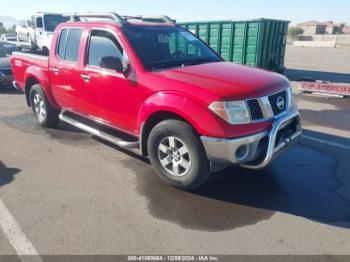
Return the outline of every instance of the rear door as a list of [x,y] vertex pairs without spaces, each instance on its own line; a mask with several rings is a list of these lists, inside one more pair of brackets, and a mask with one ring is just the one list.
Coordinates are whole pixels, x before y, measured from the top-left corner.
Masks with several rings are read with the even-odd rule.
[[55,53],[50,56],[49,63],[49,72],[53,94],[58,104],[63,108],[78,112],[80,113],[82,109],[81,102],[77,99],[81,90],[80,71],[79,57],[83,33],[83,29],[79,28],[63,28],[60,33],[58,42]]

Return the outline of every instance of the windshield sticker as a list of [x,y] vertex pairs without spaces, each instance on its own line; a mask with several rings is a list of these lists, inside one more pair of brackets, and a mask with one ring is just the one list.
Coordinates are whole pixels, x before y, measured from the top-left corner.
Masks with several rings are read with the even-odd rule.
[[191,42],[198,41],[198,40],[195,36],[188,32],[181,32],[181,35],[185,37],[187,40]]
[[163,43],[168,44],[169,42],[169,36],[166,34],[158,34],[158,41],[159,43]]

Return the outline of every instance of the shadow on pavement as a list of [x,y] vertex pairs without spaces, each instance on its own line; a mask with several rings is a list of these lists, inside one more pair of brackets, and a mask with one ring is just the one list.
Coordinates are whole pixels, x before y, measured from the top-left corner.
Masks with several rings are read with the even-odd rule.
[[27,112],[8,116],[2,118],[3,123],[8,126],[22,132],[37,135],[45,135],[51,139],[54,139],[62,144],[77,145],[87,146],[88,145],[94,145],[94,142],[91,138],[91,136],[74,127],[63,122],[60,122],[57,128],[52,129],[48,128],[43,128],[38,124],[29,108]]
[[294,81],[314,81],[318,80],[331,82],[336,83],[346,83],[350,84],[350,74],[340,73],[329,72],[315,71],[308,70],[292,69],[286,69],[284,73],[284,74],[289,80]]
[[[299,143],[277,159],[268,169],[261,171],[255,171],[234,167],[225,170],[213,175],[212,181],[204,187],[194,192],[182,192],[166,185],[158,178],[150,165],[145,162],[134,159],[124,160],[122,164],[135,172],[138,192],[147,198],[149,211],[152,216],[175,223],[182,227],[206,231],[223,231],[254,224],[272,217],[275,212],[282,212],[323,223],[341,227],[350,228],[350,198],[345,197],[339,191],[345,182],[338,177],[347,176],[349,184],[350,174],[336,174],[341,160],[312,147]],[[331,141],[333,137],[323,134],[323,138]],[[308,132],[308,135],[318,135],[314,133]],[[349,144],[350,140],[346,139]]]
[[20,172],[21,170],[16,168],[12,168],[6,167],[6,166],[1,160],[0,162],[0,187],[10,183],[14,180],[14,176]]
[[4,87],[0,86],[0,94],[18,95],[23,95],[23,93],[19,91],[14,88],[10,87]]

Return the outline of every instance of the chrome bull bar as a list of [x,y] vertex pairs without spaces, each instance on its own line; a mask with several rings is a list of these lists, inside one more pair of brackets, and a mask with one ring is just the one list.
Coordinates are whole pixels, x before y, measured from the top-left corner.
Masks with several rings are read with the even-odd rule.
[[297,141],[297,140],[302,134],[300,126],[297,131],[289,137],[285,138],[276,145],[276,140],[278,132],[290,123],[294,119],[299,117],[299,112],[292,112],[281,118],[275,121],[272,125],[272,127],[268,135],[268,142],[267,151],[265,157],[261,163],[257,164],[242,164],[241,166],[246,168],[253,169],[262,169],[268,166],[275,156],[282,152],[283,150],[287,148],[292,144]]
[[[296,142],[302,133],[300,125],[299,112],[291,112],[274,121],[270,130],[244,137],[228,139],[208,137],[202,136],[201,139],[205,149],[208,158],[211,164],[213,170],[224,168],[225,166],[236,165],[251,169],[262,169],[268,166],[275,157],[291,145]],[[282,133],[279,137],[279,131],[293,123],[294,119],[298,121],[292,129],[293,133],[292,134]],[[266,145],[261,145],[263,139],[266,140]]]

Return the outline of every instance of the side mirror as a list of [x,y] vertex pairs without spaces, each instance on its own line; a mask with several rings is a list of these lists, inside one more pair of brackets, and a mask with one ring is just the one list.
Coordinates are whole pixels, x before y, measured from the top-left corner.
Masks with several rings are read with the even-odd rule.
[[120,58],[111,56],[105,56],[107,57],[102,57],[99,64],[100,66],[100,67],[112,70],[114,70],[120,73],[124,73],[125,70],[124,69],[123,64]]

